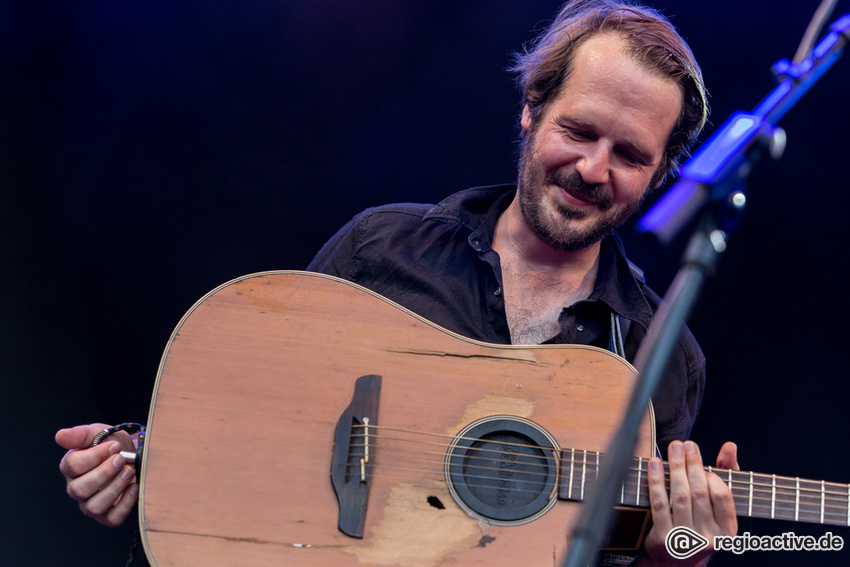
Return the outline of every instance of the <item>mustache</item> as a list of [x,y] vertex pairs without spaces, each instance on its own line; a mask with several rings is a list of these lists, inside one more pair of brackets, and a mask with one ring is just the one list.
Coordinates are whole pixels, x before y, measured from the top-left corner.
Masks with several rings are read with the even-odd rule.
[[611,198],[600,185],[586,183],[577,172],[562,173],[557,171],[549,174],[546,180],[548,183],[555,184],[578,196],[603,208],[611,206],[612,202]]

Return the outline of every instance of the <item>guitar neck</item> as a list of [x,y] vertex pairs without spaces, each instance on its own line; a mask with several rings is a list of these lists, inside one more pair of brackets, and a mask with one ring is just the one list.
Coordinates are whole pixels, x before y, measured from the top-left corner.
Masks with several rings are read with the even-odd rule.
[[[749,517],[786,520],[827,525],[850,526],[850,485],[831,482],[807,480],[801,478],[706,467],[706,471],[713,472],[726,482],[732,492],[737,515]],[[598,452],[569,449],[563,449],[561,456],[561,477],[559,491],[559,499],[579,501],[584,500],[598,477],[603,456]],[[622,484],[617,500],[619,505],[634,508],[649,508],[648,477],[649,459],[633,458]],[[669,465],[664,463],[666,483],[669,489]]]

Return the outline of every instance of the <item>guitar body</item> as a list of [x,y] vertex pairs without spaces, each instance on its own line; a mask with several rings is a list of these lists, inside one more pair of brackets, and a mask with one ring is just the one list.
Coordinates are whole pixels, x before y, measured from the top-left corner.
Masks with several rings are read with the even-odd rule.
[[[494,522],[458,504],[446,481],[446,450],[462,429],[487,416],[514,416],[537,424],[564,446],[603,452],[623,413],[636,372],[629,364],[604,350],[580,346],[508,346],[476,342],[446,331],[362,287],[332,277],[302,272],[271,272],[246,276],[223,285],[198,302],[178,324],[165,350],[152,400],[142,465],[139,513],[143,544],[152,566],[379,566],[428,567],[440,565],[535,566],[561,562],[578,505],[559,500],[527,522]],[[380,375],[379,409],[365,438],[369,438],[369,487],[361,538],[340,532],[340,504],[330,476],[340,418],[351,403],[357,378]],[[649,411],[638,452],[651,457],[654,442]]]

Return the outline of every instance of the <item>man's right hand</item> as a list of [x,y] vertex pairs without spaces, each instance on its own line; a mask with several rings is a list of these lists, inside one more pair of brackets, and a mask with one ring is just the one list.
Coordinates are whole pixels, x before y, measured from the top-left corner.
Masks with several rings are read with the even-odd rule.
[[55,436],[56,443],[67,450],[58,467],[67,480],[67,493],[76,501],[84,514],[107,526],[114,527],[122,525],[132,511],[138,499],[139,487],[135,480],[134,468],[118,453],[123,450],[136,452],[133,438],[125,432],[118,432],[97,446],[91,447],[95,435],[109,426],[102,424],[90,424],[59,430]]

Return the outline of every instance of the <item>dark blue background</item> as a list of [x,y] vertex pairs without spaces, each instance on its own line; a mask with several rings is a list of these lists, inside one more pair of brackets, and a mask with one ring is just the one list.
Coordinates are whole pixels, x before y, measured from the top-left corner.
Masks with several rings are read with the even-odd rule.
[[[252,271],[304,267],[321,243],[363,207],[396,201],[434,201],[467,186],[513,181],[519,98],[506,67],[510,56],[554,15],[559,2],[493,1],[292,0],[235,2],[185,0],[180,2],[0,2],[0,334],[0,449],[0,565],[122,566],[130,530],[107,530],[82,517],[68,499],[56,466],[63,452],[51,440],[58,427],[92,421],[145,421],[158,359],[173,326],[197,298],[223,281]],[[846,444],[848,336],[846,246],[847,209],[848,62],[841,60],[783,121],[790,143],[782,161],[761,164],[751,179],[747,215],[690,322],[708,357],[710,383],[694,438],[713,456],[723,439],[737,440],[745,469],[850,482],[850,455]],[[736,110],[750,110],[773,88],[770,65],[793,54],[817,3],[768,0],[692,2],[656,1],[687,38],[703,67],[714,111],[708,134]],[[715,565],[832,565],[847,562],[847,552],[723,554]],[[632,253],[658,291],[665,291],[682,250],[645,248]],[[741,529],[755,534],[824,533],[825,528],[742,520]],[[839,532],[850,547],[850,529]]]

